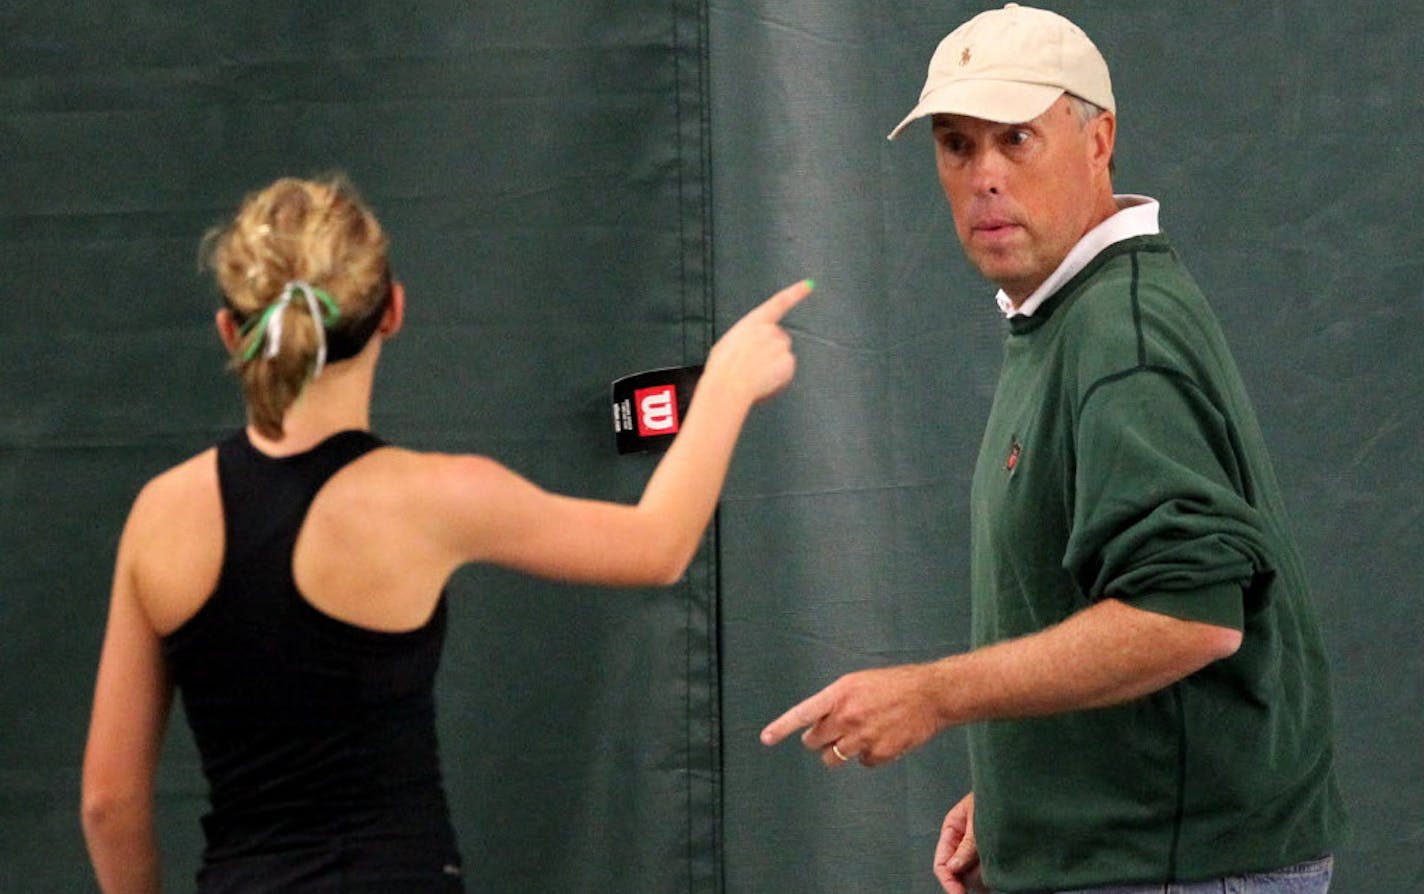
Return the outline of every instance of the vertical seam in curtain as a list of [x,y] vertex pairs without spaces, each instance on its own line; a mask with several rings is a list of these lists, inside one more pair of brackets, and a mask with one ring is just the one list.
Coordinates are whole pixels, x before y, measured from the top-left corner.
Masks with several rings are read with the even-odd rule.
[[[675,0],[672,9],[676,90],[678,211],[683,363],[701,362],[715,335],[715,311],[712,280],[712,245],[708,46],[708,10],[706,0]],[[718,628],[719,569],[716,548],[718,519],[716,515],[703,539],[702,557],[690,571],[686,582],[685,673],[687,840],[686,862],[688,891],[722,891],[720,723],[720,670]]]

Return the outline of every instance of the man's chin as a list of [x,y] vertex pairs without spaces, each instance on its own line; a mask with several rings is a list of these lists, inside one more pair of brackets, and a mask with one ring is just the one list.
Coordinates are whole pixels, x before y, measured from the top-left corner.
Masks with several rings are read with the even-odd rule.
[[1017,263],[1014,259],[1001,255],[990,255],[982,253],[975,253],[967,256],[971,264],[985,279],[1006,291],[1010,291],[1015,284],[1024,281],[1025,275],[1022,263]]

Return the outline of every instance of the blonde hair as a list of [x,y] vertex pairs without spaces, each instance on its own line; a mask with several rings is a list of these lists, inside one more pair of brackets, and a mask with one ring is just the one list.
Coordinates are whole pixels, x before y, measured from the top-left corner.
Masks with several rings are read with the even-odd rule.
[[[343,175],[332,175],[312,181],[285,177],[245,197],[233,220],[206,233],[201,249],[204,264],[213,270],[228,309],[243,328],[230,360],[241,381],[250,421],[263,436],[281,439],[284,416],[320,368],[319,355],[329,340],[345,342],[331,354],[333,362],[354,354],[365,344],[384,309],[390,290],[387,237],[374,215]],[[306,303],[295,301],[273,312],[285,316],[275,356],[257,349],[268,333],[262,315],[287,295],[293,283],[308,285],[330,297],[340,315],[322,332],[323,320],[314,318]]]

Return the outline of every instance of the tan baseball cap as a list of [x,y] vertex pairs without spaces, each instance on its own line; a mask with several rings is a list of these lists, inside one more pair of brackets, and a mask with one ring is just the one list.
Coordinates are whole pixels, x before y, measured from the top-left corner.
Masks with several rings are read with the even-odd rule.
[[1001,123],[1027,122],[1045,112],[1065,91],[1115,113],[1115,106],[1107,64],[1098,50],[1084,32],[1066,18],[1046,10],[1009,3],[1000,9],[983,12],[961,25],[941,41],[932,58],[918,104],[887,137],[893,140],[912,120],[938,113],[959,114]]

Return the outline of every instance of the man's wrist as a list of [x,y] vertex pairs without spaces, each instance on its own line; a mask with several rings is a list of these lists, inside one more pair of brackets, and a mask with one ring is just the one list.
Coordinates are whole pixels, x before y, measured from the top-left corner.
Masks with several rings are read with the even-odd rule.
[[964,682],[962,669],[964,656],[957,654],[936,660],[924,665],[923,693],[933,712],[937,726],[941,730],[962,725],[970,720],[965,715],[964,694],[973,689]]

